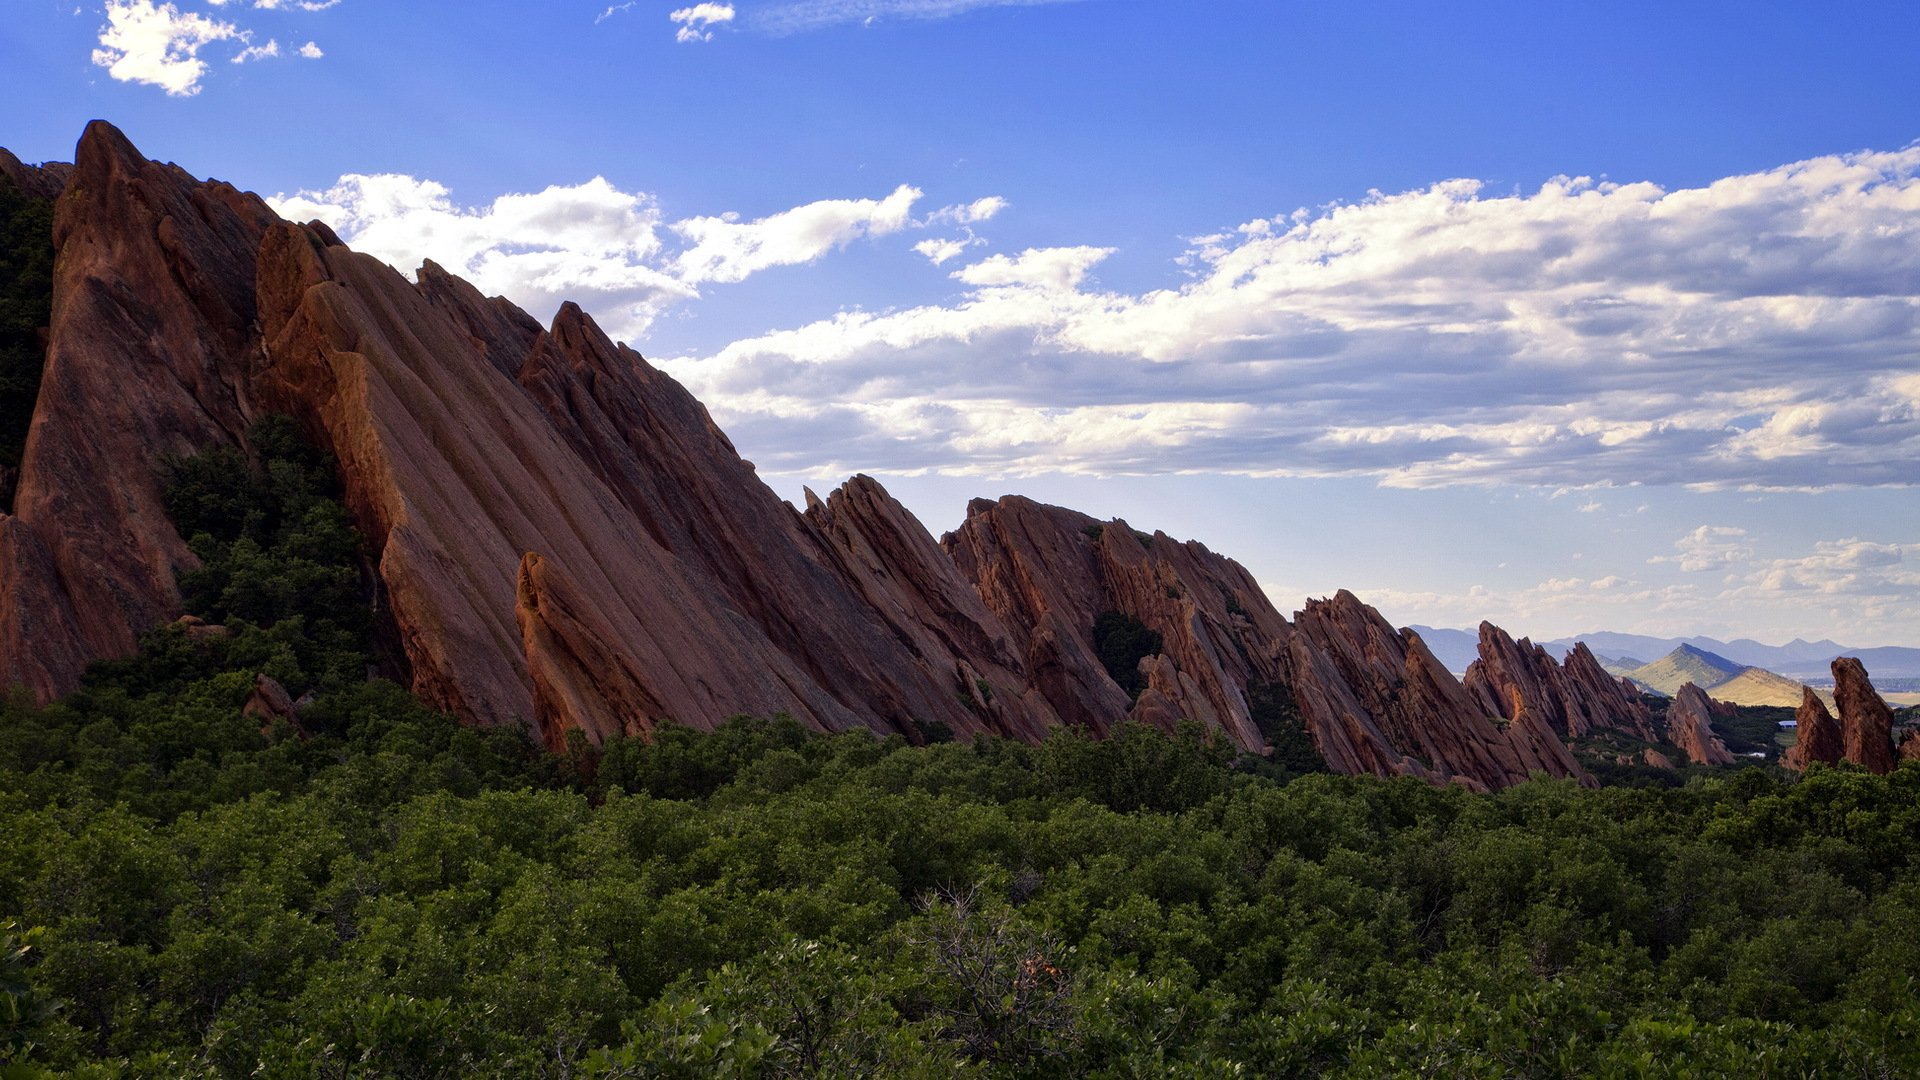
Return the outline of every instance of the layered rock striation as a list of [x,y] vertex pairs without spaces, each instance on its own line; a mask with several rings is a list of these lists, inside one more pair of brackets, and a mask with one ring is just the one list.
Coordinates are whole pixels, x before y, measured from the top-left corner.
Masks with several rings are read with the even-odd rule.
[[1845,746],[1840,726],[1817,694],[1810,688],[1803,688],[1802,701],[1795,713],[1796,741],[1782,756],[1783,767],[1802,772],[1814,762],[1833,764],[1843,759]]
[[1706,693],[1689,681],[1683,685],[1668,706],[1666,717],[1666,740],[1681,750],[1692,765],[1727,765],[1733,763],[1733,757],[1712,727],[1713,703]]
[[1503,629],[1484,621],[1479,628],[1479,659],[1469,666],[1463,682],[1485,712],[1514,721],[1524,717],[1545,723],[1563,738],[1580,739],[1598,729],[1617,730],[1647,742],[1656,741],[1648,708],[1632,685],[1607,673],[1584,643],[1576,643],[1563,665],[1525,638],[1515,641]]
[[[938,730],[1036,740],[1063,723],[1102,736],[1127,719],[1165,727],[1193,719],[1251,751],[1299,726],[1333,769],[1500,788],[1535,774],[1582,777],[1560,734],[1636,720],[1591,656],[1545,667],[1507,640],[1475,695],[1448,674],[1414,633],[1397,631],[1348,592],[1312,603],[1290,624],[1241,566],[1200,546],[1015,497],[970,505],[965,523],[938,543],[878,482],[862,475],[798,512],[764,486],[696,399],[569,303],[546,326],[428,262],[412,280],[344,245],[325,225],[284,223],[257,197],[146,159],[109,124],[89,126],[71,167],[31,167],[0,155],[0,174],[35,197],[57,197],[55,292],[46,366],[11,515],[0,515],[0,676],[46,699],[72,688],[91,660],[130,654],[141,631],[181,615],[176,578],[196,561],[161,506],[165,457],[244,443],[253,420],[288,413],[338,460],[346,502],[368,544],[367,565],[415,694],[476,724],[520,725],[550,746],[648,733],[665,721],[710,727],[735,714],[789,714],[820,731],[859,728],[920,739]],[[1152,646],[1113,671],[1094,636],[1103,619],[1119,619]],[[1255,709],[1277,693],[1298,715]]]
[[1891,772],[1897,762],[1892,735],[1892,711],[1872,685],[1862,663],[1855,657],[1838,657],[1830,665],[1835,682],[1834,693],[1839,719],[1843,760],[1854,762],[1871,772],[1882,775]]

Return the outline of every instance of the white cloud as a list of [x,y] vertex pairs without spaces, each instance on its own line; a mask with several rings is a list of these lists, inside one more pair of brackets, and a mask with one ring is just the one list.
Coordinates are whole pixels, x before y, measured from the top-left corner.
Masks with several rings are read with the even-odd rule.
[[971,285],[993,288],[1020,288],[1059,293],[1071,293],[1076,290],[1092,267],[1113,253],[1113,248],[1078,247],[1028,249],[1017,256],[996,255],[952,273],[952,278]]
[[1072,2],[1077,0],[799,0],[758,10],[751,17],[751,25],[757,30],[778,35],[798,33],[848,23],[870,24],[887,19],[942,19],[981,9],[1004,7],[1027,7]]
[[[1920,144],[1900,151],[1823,157],[1684,190],[1560,177],[1532,192],[1493,196],[1465,180],[1255,221],[1196,240],[1172,286],[1134,293],[1100,289],[1087,273],[1111,249],[1087,245],[991,256],[953,275],[971,289],[955,301],[874,314],[855,310],[667,363],[767,465],[795,471],[908,457],[907,467],[986,473],[1194,471],[1271,475],[1369,475],[1397,487],[1509,482],[1553,487],[1640,483],[1790,489],[1914,483],[1920,471],[1920,203]],[[1143,453],[1132,423],[1163,433],[1152,454]],[[955,257],[940,243],[920,252]]]
[[231,62],[238,64],[268,58],[279,57],[280,51],[277,41],[271,39],[263,46],[249,46],[231,58]]
[[1675,541],[1673,546],[1680,553],[1672,556],[1655,556],[1649,563],[1677,563],[1681,570],[1688,572],[1703,572],[1750,560],[1755,552],[1746,530],[1738,527],[1702,525]]
[[951,205],[940,209],[931,214],[923,224],[930,226],[947,224],[964,225],[987,221],[1009,207],[1009,201],[999,196],[988,196],[969,203]]
[[596,25],[616,15],[632,9],[636,4],[638,0],[627,0],[627,2],[611,5],[602,11],[594,20]]
[[298,55],[307,59],[320,59],[325,55],[322,50],[314,41],[308,41],[298,49]]
[[442,184],[405,175],[350,174],[327,190],[275,196],[267,200],[281,215],[294,220],[322,219],[354,247],[407,270],[430,258],[489,293],[506,296],[538,316],[549,313],[565,299],[582,303],[615,335],[635,339],[668,307],[697,297],[700,284],[736,282],[768,268],[809,263],[862,237],[887,235],[917,225],[909,214],[921,191],[905,184],[883,199],[825,199],[747,222],[732,214],[666,221],[651,196],[621,191],[602,178],[534,193],[505,195],[484,206],[462,207]]
[[[735,9],[729,3],[701,2],[688,7],[675,10],[668,15],[670,21],[678,25],[676,40],[682,43],[711,41],[713,36],[711,28],[720,24],[732,22],[735,18]],[[602,20],[612,14],[615,9],[611,8],[601,16]]]
[[849,199],[822,200],[750,222],[740,222],[737,215],[689,218],[675,223],[670,228],[692,244],[677,260],[678,277],[688,282],[736,282],[764,268],[810,262],[863,236],[881,236],[907,228],[912,205],[923,194],[916,188],[903,184],[883,200]]
[[941,238],[929,238],[913,244],[913,250],[928,258],[935,266],[940,265],[963,254],[972,244],[981,241]]
[[213,20],[196,13],[183,13],[172,3],[153,4],[152,0],[108,0],[105,11],[108,21],[100,30],[91,62],[106,69],[114,80],[158,85],[172,96],[189,96],[199,93],[199,83],[209,67],[198,55],[200,49],[214,42],[242,38],[242,32],[234,24]]
[[575,300],[598,314],[615,333],[634,334],[642,330],[664,304],[692,295],[692,290],[656,265],[661,252],[660,215],[650,197],[623,192],[599,177],[580,185],[550,187],[538,193],[505,195],[480,208],[457,206],[444,186],[407,175],[346,175],[331,189],[269,199],[279,214],[295,220],[323,219],[356,248],[408,269],[430,258],[491,294],[503,294],[535,312],[549,313],[565,300]]

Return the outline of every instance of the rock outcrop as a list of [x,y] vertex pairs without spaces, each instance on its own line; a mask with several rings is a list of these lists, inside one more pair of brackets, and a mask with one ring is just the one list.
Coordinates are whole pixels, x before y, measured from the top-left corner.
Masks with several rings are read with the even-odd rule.
[[1667,741],[1680,749],[1691,764],[1724,765],[1733,763],[1733,757],[1712,727],[1713,704],[1705,692],[1690,682],[1682,685],[1668,707],[1666,717]]
[[258,364],[254,295],[254,252],[277,218],[260,199],[217,182],[200,183],[176,167],[147,161],[110,125],[89,125],[56,206],[54,301],[46,362],[11,515],[0,520],[0,681],[23,684],[43,699],[72,687],[88,661],[131,654],[140,631],[178,615],[177,574],[198,565],[161,505],[161,456],[238,442],[254,412],[246,375]]
[[1900,761],[1920,760],[1920,729],[1914,729],[1907,732],[1900,742],[1897,749],[1897,756]]
[[1468,667],[1463,684],[1485,712],[1513,721],[1525,716],[1547,725],[1563,738],[1581,739],[1597,728],[1619,730],[1645,741],[1655,741],[1649,711],[1631,685],[1607,673],[1583,642],[1576,644],[1564,667],[1538,646],[1523,638],[1516,643],[1503,629],[1484,621],[1479,630],[1479,659]]
[[1783,767],[1801,772],[1815,762],[1833,764],[1844,758],[1845,746],[1840,726],[1817,694],[1810,688],[1803,688],[1802,700],[1795,713],[1796,741],[1782,756]]
[[[1287,682],[1282,656],[1293,631],[1242,566],[1195,543],[1135,532],[1123,520],[1103,523],[1085,514],[1009,495],[996,502],[974,500],[960,529],[943,537],[940,544],[1009,636],[1012,650],[1053,712],[1063,721],[1103,736],[1124,717],[1163,725],[1185,716],[1209,722],[1241,748],[1257,749],[1266,743],[1252,717],[1246,694],[1249,681]],[[1143,660],[1147,687],[1134,702],[1103,666],[1092,635],[1097,619],[1105,612],[1121,612],[1161,635],[1163,653]]]
[[1830,665],[1835,682],[1834,692],[1842,741],[1842,759],[1856,763],[1875,774],[1886,774],[1894,768],[1896,760],[1892,738],[1892,712],[1872,685],[1861,662],[1854,657],[1838,657]]
[[[1523,655],[1488,677],[1487,700],[1517,702],[1510,717],[1470,695],[1411,632],[1397,631],[1348,592],[1309,604],[1296,627],[1274,609],[1245,569],[1202,546],[1015,497],[970,504],[966,523],[939,543],[873,479],[861,475],[800,513],[764,486],[696,399],[568,303],[547,326],[428,262],[412,280],[344,245],[325,225],[281,222],[259,198],[145,159],[110,125],[91,124],[70,167],[31,167],[0,154],[0,175],[37,198],[58,195],[54,300],[46,367],[11,515],[0,515],[0,677],[46,699],[72,688],[90,661],[130,654],[141,631],[181,616],[177,577],[197,563],[161,506],[165,456],[240,445],[259,416],[288,413],[339,462],[345,502],[365,538],[379,607],[416,695],[475,724],[522,725],[549,746],[648,732],[668,721],[708,727],[736,714],[788,714],[817,729],[1038,738],[1062,723],[1102,735],[1127,718],[1163,727],[1194,719],[1252,751],[1300,721],[1332,769],[1499,788],[1533,775],[1582,776],[1557,732],[1634,722],[1609,678],[1576,655],[1564,669]],[[1102,660],[1093,627],[1111,611],[1161,643],[1117,681]],[[280,715],[289,688],[261,688],[255,711]],[[1291,696],[1301,720],[1263,704],[1278,696]],[[1522,692],[1496,689],[1525,670],[1535,678]]]
[[1368,771],[1383,775],[1406,774],[1496,788],[1514,784],[1537,772],[1556,777],[1576,777],[1591,783],[1544,717],[1531,711],[1503,725],[1455,680],[1413,631],[1396,631],[1374,610],[1343,589],[1330,599],[1311,601],[1296,619],[1297,637],[1290,649],[1292,683],[1300,709],[1328,761],[1341,760],[1349,765],[1341,771]]

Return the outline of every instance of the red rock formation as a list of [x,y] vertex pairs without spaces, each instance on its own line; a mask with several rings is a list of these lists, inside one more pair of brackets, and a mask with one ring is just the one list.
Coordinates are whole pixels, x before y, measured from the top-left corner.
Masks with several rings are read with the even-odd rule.
[[1567,655],[1562,670],[1563,688],[1569,702],[1577,702],[1586,713],[1594,727],[1620,731],[1645,741],[1657,741],[1650,710],[1638,690],[1630,681],[1608,673],[1584,642],[1578,642]]
[[1899,743],[1897,750],[1897,755],[1900,761],[1920,760],[1920,729],[1914,729],[1908,731]]
[[[1477,787],[1501,788],[1524,780],[1533,772],[1591,783],[1543,717],[1529,712],[1502,727],[1437,661],[1416,633],[1394,630],[1377,612],[1343,589],[1331,599],[1311,601],[1296,617],[1296,630],[1304,643],[1295,646],[1293,683],[1301,710],[1330,764],[1329,744],[1340,757],[1351,755],[1349,771],[1420,775],[1443,780],[1459,779]],[[1328,659],[1327,665],[1305,654],[1311,649]]]
[[[1249,680],[1286,681],[1280,655],[1292,631],[1242,567],[1194,542],[1179,543],[1161,534],[1143,538],[1123,522],[1102,523],[1086,515],[1011,495],[995,503],[975,499],[961,528],[940,543],[1011,636],[1015,652],[1040,693],[1062,720],[1103,735],[1125,716],[1165,726],[1185,716],[1214,724],[1240,747],[1257,750],[1266,741],[1252,721],[1245,694]],[[1107,611],[1123,612],[1162,635],[1164,659],[1146,661],[1147,688],[1133,704],[1100,664],[1091,635],[1098,616]]]
[[69,179],[73,168],[72,164],[51,162],[36,166],[24,164],[9,151],[0,147],[0,175],[19,192],[33,198],[51,200],[59,195]]
[[1545,723],[1564,738],[1579,739],[1597,728],[1620,730],[1645,741],[1654,741],[1649,710],[1628,685],[1606,673],[1583,643],[1577,643],[1564,668],[1543,650],[1526,639],[1515,642],[1504,630],[1486,621],[1480,626],[1479,659],[1469,666],[1463,683],[1486,713],[1515,721],[1524,715]]
[[1813,762],[1832,764],[1842,759],[1845,749],[1840,727],[1817,694],[1810,688],[1803,687],[1803,699],[1796,711],[1796,743],[1782,756],[1783,767],[1802,772]]
[[179,613],[175,574],[198,565],[160,505],[159,456],[236,442],[252,414],[244,375],[257,360],[249,334],[254,319],[253,254],[275,217],[260,199],[219,183],[200,184],[176,167],[146,161],[113,127],[97,121],[88,127],[56,211],[55,295],[47,359],[11,516],[0,521],[0,681],[24,684],[43,699],[72,687],[88,661],[131,654],[138,632]]
[[1832,661],[1831,668],[1835,681],[1834,695],[1838,709],[1844,760],[1855,762],[1874,773],[1883,775],[1893,770],[1896,761],[1892,736],[1892,712],[1870,682],[1863,666],[1856,657],[1840,657]]
[[1682,751],[1692,764],[1726,765],[1733,763],[1733,757],[1713,729],[1711,720],[1715,707],[1706,693],[1689,681],[1682,686],[1669,705],[1666,716],[1667,740]]
[[[340,462],[346,504],[369,542],[381,601],[421,699],[480,724],[523,724],[556,748],[576,729],[595,741],[673,720],[705,727],[738,713],[788,713],[819,729],[867,728],[919,737],[929,724],[1036,740],[1061,721],[1103,734],[1127,716],[1164,727],[1195,718],[1247,749],[1264,745],[1247,700],[1248,685],[1288,686],[1332,768],[1499,787],[1538,773],[1580,775],[1541,709],[1495,724],[1412,634],[1398,633],[1348,593],[1309,606],[1296,633],[1242,567],[1204,548],[1016,498],[971,504],[965,525],[939,544],[872,479],[860,476],[800,514],[772,495],[692,396],[566,304],[549,328],[428,263],[413,282],[343,245],[325,226],[280,223],[258,198],[146,160],[111,126],[91,125],[70,170],[0,160],[0,174],[36,194],[61,189],[55,239],[59,254],[46,375],[19,481],[15,515],[0,516],[0,675],[46,698],[72,687],[87,662],[132,651],[138,632],[180,615],[176,576],[196,563],[160,506],[160,456],[236,444],[260,414],[288,412]],[[1104,611],[1122,611],[1161,634],[1163,652],[1143,660],[1137,701],[1106,674],[1089,635]],[[1594,705],[1564,672],[1551,696],[1564,723],[1594,723]]]

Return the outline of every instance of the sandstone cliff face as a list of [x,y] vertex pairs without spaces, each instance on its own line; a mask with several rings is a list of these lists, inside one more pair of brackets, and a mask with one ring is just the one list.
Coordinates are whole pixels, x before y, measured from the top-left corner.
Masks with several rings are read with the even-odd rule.
[[[1164,726],[1183,716],[1212,724],[1241,748],[1258,749],[1266,741],[1253,722],[1245,694],[1249,680],[1286,681],[1280,656],[1292,631],[1243,568],[1194,542],[1180,543],[1160,534],[1144,538],[1121,521],[1102,523],[1086,515],[1010,495],[995,503],[975,499],[961,528],[942,538],[941,545],[1010,635],[1013,649],[1053,712],[1064,721],[1103,736],[1126,716]],[[1162,635],[1163,660],[1146,662],[1147,687],[1135,703],[1107,673],[1096,652],[1091,632],[1100,614],[1110,611],[1125,613]]]
[[68,163],[49,162],[37,166],[25,164],[5,148],[0,148],[0,175],[20,192],[31,197],[44,200],[52,200],[60,194],[72,174],[73,166]]
[[[287,412],[334,454],[415,693],[475,724],[519,724],[556,749],[576,730],[593,742],[674,721],[707,727],[737,713],[787,713],[820,730],[860,728],[921,738],[932,726],[1036,740],[1062,722],[1102,735],[1127,717],[1163,727],[1194,718],[1248,750],[1267,742],[1249,706],[1248,686],[1286,687],[1331,768],[1501,788],[1534,772],[1581,776],[1554,728],[1599,724],[1613,685],[1569,664],[1502,725],[1433,659],[1425,645],[1346,593],[1308,605],[1297,628],[1272,607],[1244,568],[1199,546],[1015,497],[971,504],[965,525],[939,543],[872,478],[859,477],[798,513],[766,488],[695,399],[568,304],[548,327],[428,263],[413,281],[346,247],[324,226],[280,222],[257,197],[146,160],[110,125],[91,125],[70,168],[31,168],[0,155],[0,171],[23,190],[60,193],[54,306],[47,369],[11,515],[0,515],[0,676],[47,698],[71,688],[87,662],[131,652],[140,631],[180,614],[175,578],[195,562],[160,505],[160,457],[238,443],[261,414]],[[1139,662],[1137,699],[1107,675],[1090,634],[1106,611],[1122,611],[1161,635],[1162,651]]]
[[1525,639],[1515,642],[1504,630],[1486,621],[1480,625],[1479,659],[1469,666],[1463,683],[1486,713],[1518,721],[1523,715],[1546,724],[1562,737],[1578,739],[1597,729],[1618,729],[1646,741],[1655,741],[1649,710],[1630,685],[1607,674],[1584,643],[1577,643],[1564,667],[1538,646]]
[[261,200],[220,183],[197,183],[179,168],[146,161],[113,127],[97,122],[88,127],[57,205],[55,295],[46,364],[11,516],[0,521],[0,681],[24,684],[42,699],[72,687],[89,660],[131,654],[138,632],[177,614],[176,573],[198,565],[161,507],[158,458],[238,441],[254,412],[244,377],[256,361],[248,331],[254,320],[253,254],[275,217]]
[[1873,773],[1884,774],[1891,772],[1896,762],[1892,734],[1892,711],[1873,687],[1863,666],[1856,657],[1840,657],[1832,661],[1831,668],[1835,681],[1834,695],[1839,715],[1843,759],[1857,763]]
[[[1542,715],[1526,713],[1503,726],[1439,663],[1416,633],[1395,630],[1374,610],[1343,589],[1329,600],[1312,601],[1297,617],[1297,632],[1304,642],[1296,651],[1295,690],[1311,730],[1328,729],[1331,742],[1345,744],[1359,761],[1384,761],[1384,772],[1418,775],[1494,788],[1519,782],[1535,772],[1590,781]],[[1327,665],[1303,654],[1310,648],[1323,654]],[[1359,723],[1355,706],[1373,723]]]
[[1713,704],[1705,692],[1690,682],[1683,685],[1668,707],[1666,719],[1667,741],[1682,750],[1692,764],[1725,765],[1733,763],[1733,757],[1712,727]]
[[1845,749],[1840,727],[1817,694],[1810,688],[1803,687],[1803,699],[1796,711],[1796,742],[1782,757],[1783,767],[1802,772],[1813,762],[1832,764],[1842,759]]

